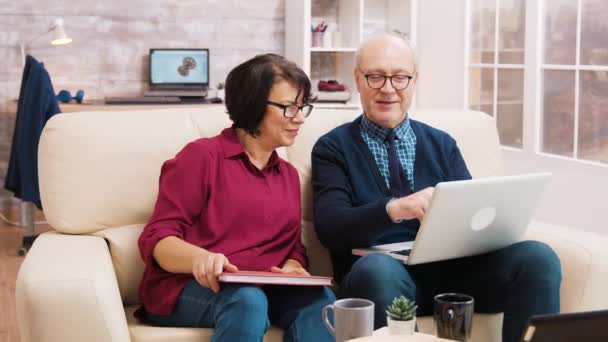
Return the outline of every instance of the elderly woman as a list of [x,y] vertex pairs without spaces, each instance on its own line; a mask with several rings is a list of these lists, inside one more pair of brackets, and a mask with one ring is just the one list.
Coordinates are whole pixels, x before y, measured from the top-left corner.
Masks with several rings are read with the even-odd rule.
[[291,62],[278,55],[266,54],[248,60],[231,71],[226,79],[226,108],[233,125],[214,137],[199,139],[188,144],[172,159],[165,162],[161,171],[158,197],[153,214],[139,238],[139,247],[146,266],[139,292],[144,305],[137,315],[145,322],[161,326],[188,327],[215,327],[213,341],[261,341],[270,324],[284,328],[284,341],[332,341],[322,322],[321,309],[336,299],[331,291],[323,287],[291,286],[260,286],[218,283],[220,273],[241,270],[266,271],[307,275],[305,251],[300,239],[301,227],[301,213],[299,179],[296,169],[277,155],[276,148],[293,144],[299,129],[313,108],[309,103],[311,84],[304,72]]

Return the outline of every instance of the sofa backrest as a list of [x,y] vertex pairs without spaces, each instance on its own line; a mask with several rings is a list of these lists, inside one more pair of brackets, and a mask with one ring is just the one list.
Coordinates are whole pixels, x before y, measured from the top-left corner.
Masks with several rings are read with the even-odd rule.
[[[158,181],[162,162],[171,158],[189,142],[199,138],[217,135],[222,129],[232,124],[221,105],[210,105],[203,110],[195,107],[171,109],[119,112],[88,112],[63,114],[53,117],[45,126],[39,146],[39,174],[40,190],[46,219],[51,226],[63,233],[80,234],[91,233],[105,229],[146,222],[151,214],[158,192]],[[279,154],[286,159],[286,149],[280,148]]]
[[[203,109],[194,107],[124,112],[88,112],[57,115],[46,124],[39,146],[39,176],[41,196],[46,218],[50,225],[59,232],[73,234],[93,234],[104,237],[108,241],[123,301],[128,304],[138,302],[137,289],[143,270],[136,242],[143,225],[151,215],[158,191],[158,180],[162,163],[173,156],[187,143],[198,138],[214,136],[231,124],[223,106],[207,106]],[[294,145],[286,149],[280,149],[279,154],[293,164],[299,172],[302,190],[303,224],[303,241],[307,248],[313,274],[332,274],[327,252],[319,243],[312,224],[312,190],[310,182],[310,152],[317,139],[336,126],[351,121],[359,115],[359,110],[316,109],[303,127]],[[471,111],[421,111],[411,114],[413,118],[447,131],[457,140],[473,177],[479,177],[501,174],[500,152],[494,120],[485,114]]]

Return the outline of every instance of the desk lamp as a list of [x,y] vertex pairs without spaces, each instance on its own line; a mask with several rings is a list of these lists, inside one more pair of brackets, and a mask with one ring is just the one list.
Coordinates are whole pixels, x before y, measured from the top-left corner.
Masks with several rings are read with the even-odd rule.
[[53,33],[53,38],[50,43],[53,45],[62,45],[71,43],[72,39],[67,36],[63,26],[63,19],[57,17],[46,32],[42,33],[30,40],[26,43],[19,43],[19,46],[21,53],[23,65],[25,66],[26,51],[33,42],[39,38],[51,32]]

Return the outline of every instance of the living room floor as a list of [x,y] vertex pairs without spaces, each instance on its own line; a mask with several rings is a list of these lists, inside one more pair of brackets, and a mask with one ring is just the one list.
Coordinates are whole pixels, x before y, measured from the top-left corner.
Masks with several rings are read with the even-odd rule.
[[[17,342],[20,340],[19,336],[16,313],[15,293],[16,277],[24,257],[18,256],[17,251],[21,244],[24,229],[9,225],[0,220],[0,342]],[[36,225],[36,233],[39,234],[51,230],[50,226],[44,224]],[[9,216],[9,220],[15,220],[18,216],[18,212],[12,211]]]

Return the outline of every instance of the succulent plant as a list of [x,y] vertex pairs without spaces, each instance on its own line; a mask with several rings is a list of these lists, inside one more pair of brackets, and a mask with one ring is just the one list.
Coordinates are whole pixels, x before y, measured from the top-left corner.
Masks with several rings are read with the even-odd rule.
[[386,312],[389,317],[394,320],[402,321],[406,321],[414,319],[416,312],[417,306],[414,301],[411,301],[402,295],[402,296],[394,298],[393,302],[387,308]]

